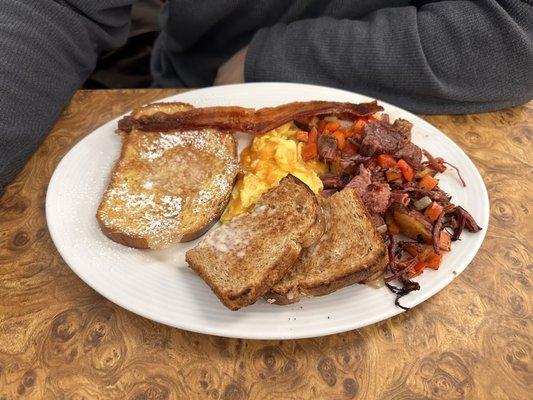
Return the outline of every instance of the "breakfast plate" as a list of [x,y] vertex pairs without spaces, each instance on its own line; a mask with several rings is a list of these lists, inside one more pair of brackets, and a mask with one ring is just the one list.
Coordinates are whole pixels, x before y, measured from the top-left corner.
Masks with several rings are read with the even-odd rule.
[[[50,181],[46,201],[46,214],[50,234],[58,250],[67,264],[86,283],[111,301],[128,310],[158,322],[186,330],[228,337],[256,339],[293,339],[326,335],[356,329],[391,317],[403,311],[394,304],[395,296],[385,287],[376,288],[365,285],[349,286],[327,296],[304,299],[297,303],[284,306],[272,305],[261,299],[256,304],[238,311],[230,311],[223,306],[205,283],[185,263],[185,252],[193,247],[200,239],[161,250],[139,250],[123,246],[108,239],[99,228],[95,214],[108,182],[111,169],[120,152],[121,144],[120,138],[115,132],[118,118],[101,126],[73,147],[59,164]],[[451,170],[439,175],[441,187],[452,196],[452,201],[470,211],[483,230],[475,234],[465,232],[462,238],[444,258],[440,269],[427,271],[416,279],[422,288],[401,299],[404,307],[414,307],[441,290],[469,265],[480,247],[487,229],[489,216],[489,204],[487,192],[482,179],[473,163],[459,147],[443,133],[417,116],[392,105],[380,102],[392,119],[404,118],[413,123],[413,142],[458,167],[467,184],[464,188]],[[260,108],[296,101],[325,100],[359,103],[373,100],[365,96],[341,90],[311,85],[280,83],[255,83],[207,88],[176,95],[163,100],[186,102],[198,107],[232,105]],[[238,134],[239,152],[250,142],[250,138],[244,134]]]

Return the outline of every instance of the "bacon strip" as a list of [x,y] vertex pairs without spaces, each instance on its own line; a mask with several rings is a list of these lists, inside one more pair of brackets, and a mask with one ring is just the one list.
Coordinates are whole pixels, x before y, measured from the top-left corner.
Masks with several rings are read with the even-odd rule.
[[253,134],[259,134],[267,132],[295,119],[301,120],[315,116],[326,115],[334,115],[344,118],[351,118],[369,116],[384,109],[375,102],[355,104],[349,103],[322,101],[311,101],[307,102],[294,102],[275,107],[258,109],[238,107],[213,107],[197,108],[172,114],[158,112],[152,115],[143,115],[136,117],[129,115],[119,121],[118,126],[121,131],[130,132],[133,128],[144,131],[168,131],[180,129],[214,128],[229,131],[241,131]]

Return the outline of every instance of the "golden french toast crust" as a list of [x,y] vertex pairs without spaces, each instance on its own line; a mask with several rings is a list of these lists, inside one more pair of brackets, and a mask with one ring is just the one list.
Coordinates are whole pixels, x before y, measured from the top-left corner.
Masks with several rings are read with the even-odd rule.
[[141,249],[149,249],[148,243],[145,238],[131,236],[118,231],[115,231],[109,228],[99,219],[98,220],[99,226],[103,233],[109,238],[115,242],[126,246]]
[[[123,233],[112,228],[108,221],[106,219],[104,213],[104,208],[108,200],[108,188],[103,195],[102,200],[97,210],[96,217],[101,230],[110,239],[118,243],[126,246],[144,249],[148,248],[148,244],[143,238],[130,236]],[[120,135],[122,144],[120,154],[113,166],[110,176],[107,188],[112,186],[116,178],[118,169],[120,165],[120,161],[124,158],[126,150],[125,142],[128,140],[126,135]]]

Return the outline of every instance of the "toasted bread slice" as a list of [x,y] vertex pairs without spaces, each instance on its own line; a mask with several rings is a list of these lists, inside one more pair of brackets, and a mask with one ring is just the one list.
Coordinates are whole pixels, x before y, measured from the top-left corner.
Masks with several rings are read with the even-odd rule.
[[302,251],[294,267],[284,278],[274,285],[265,297],[269,303],[286,304],[297,302],[301,296],[307,295],[318,296],[328,294],[349,285],[375,279],[383,273],[388,262],[387,248],[381,236],[377,231],[357,193],[352,189],[345,189],[322,201],[326,223],[326,232],[316,245]]
[[324,232],[324,223],[321,209],[317,196],[302,182],[290,174],[276,186],[263,195],[258,203],[251,212],[242,214],[209,233],[198,246],[186,253],[186,259],[190,267],[198,273],[212,289],[225,306],[233,310],[252,304],[280,279],[281,279],[294,264],[303,247],[309,246],[317,241]]
[[[231,134],[212,129],[203,129],[198,131],[161,132],[143,132],[135,130],[122,134],[122,148],[120,156],[113,169],[110,182],[97,212],[97,218],[103,232],[114,241],[131,247],[156,249],[165,247],[173,243],[192,240],[204,233],[217,221],[229,199],[238,168],[237,143]],[[183,103],[152,104],[134,111],[132,115],[152,115],[157,112],[180,112],[193,107]]]

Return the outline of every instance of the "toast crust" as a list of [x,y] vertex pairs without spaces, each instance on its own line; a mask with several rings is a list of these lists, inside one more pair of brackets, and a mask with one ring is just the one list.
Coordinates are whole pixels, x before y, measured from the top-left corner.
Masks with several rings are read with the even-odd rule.
[[[341,288],[357,283],[362,283],[376,278],[383,273],[388,263],[387,247],[371,221],[367,211],[355,191],[351,189],[346,189],[341,193],[334,194],[335,198],[323,200],[325,210],[329,210],[329,202],[338,200],[340,196],[345,196],[348,200],[353,202],[361,214],[362,228],[368,236],[371,243],[370,250],[364,260],[355,260],[352,266],[346,261],[351,256],[344,254],[340,256],[334,254],[336,249],[332,249],[328,242],[328,235],[335,235],[340,234],[338,226],[332,225],[335,218],[328,214],[335,212],[335,208],[326,213],[326,218],[328,225],[326,232],[314,250],[302,252],[293,270],[263,296],[270,303],[282,305],[297,302],[303,296],[320,296],[329,294]],[[343,265],[331,264],[321,264],[324,270],[331,271],[327,277],[312,274],[317,270],[308,271],[311,265],[316,265],[325,251],[329,253],[327,259],[331,259]],[[352,251],[358,252],[357,243]]]
[[286,305],[298,302],[302,296],[321,296],[330,294],[342,288],[358,283],[362,284],[375,279],[382,275],[385,268],[388,262],[387,254],[385,251],[377,256],[378,260],[372,267],[343,276],[333,281],[315,286],[311,287],[306,287],[304,292],[288,294],[290,293],[279,293],[273,290],[268,291],[264,297],[270,303],[278,305]]

